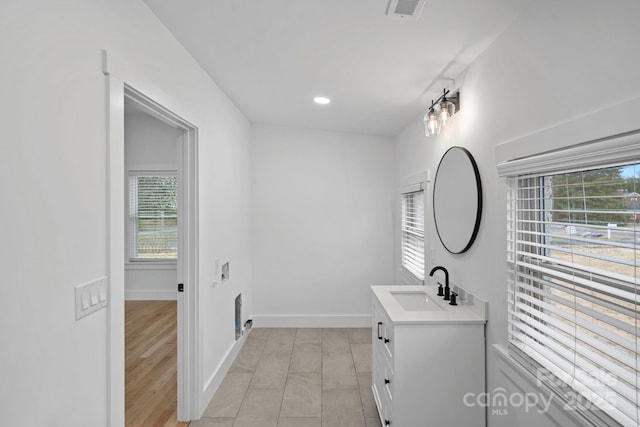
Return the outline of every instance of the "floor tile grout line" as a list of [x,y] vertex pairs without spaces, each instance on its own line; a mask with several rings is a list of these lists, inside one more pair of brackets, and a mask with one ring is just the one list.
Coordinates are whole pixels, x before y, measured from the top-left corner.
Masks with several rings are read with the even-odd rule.
[[352,360],[354,368],[354,371],[356,378],[357,389],[358,393],[358,397],[360,401],[360,409],[362,417],[366,426],[366,417],[364,411],[364,405],[362,399],[362,393],[361,389],[360,380],[358,377],[358,374],[356,366],[355,358],[353,352],[353,344],[351,341],[351,334],[347,334],[349,335],[349,346]]
[[293,342],[292,344],[291,353],[289,357],[289,363],[287,369],[286,377],[282,397],[280,402],[280,406],[277,419],[276,424],[280,423],[281,414],[284,401],[284,397],[288,382],[289,382],[289,375],[291,366],[291,362],[293,354],[293,349],[295,345],[295,340],[298,330],[298,328],[296,328],[293,335]]
[[[251,384],[255,375],[257,368],[257,366],[262,358],[268,340],[271,335],[272,330],[268,332],[265,342],[261,349],[257,364],[256,365],[251,372],[251,377],[247,386],[244,392],[237,411],[235,415],[233,425],[235,423],[239,415],[240,410],[246,398],[248,393],[251,388]],[[246,343],[246,339],[243,344],[243,349]],[[226,373],[225,376],[226,378]]]

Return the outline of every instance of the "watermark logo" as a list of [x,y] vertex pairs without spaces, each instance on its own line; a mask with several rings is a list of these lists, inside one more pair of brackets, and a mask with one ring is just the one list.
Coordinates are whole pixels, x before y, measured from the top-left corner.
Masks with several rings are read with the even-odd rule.
[[547,412],[552,402],[553,396],[545,396],[544,394],[531,392],[527,393],[523,393],[517,392],[507,393],[506,389],[499,387],[489,392],[475,393],[466,393],[463,398],[463,403],[468,407],[473,407],[478,406],[491,408],[491,415],[508,415],[509,408],[523,408],[527,412],[534,410],[539,413],[543,413]]
[[[563,400],[563,409],[568,410],[611,410],[616,408],[616,393],[613,391],[618,383],[617,377],[606,371],[600,370],[589,372],[577,369],[574,380],[567,373],[563,379],[562,374],[556,375],[546,369],[538,369],[536,375],[536,382],[538,386],[546,385],[563,390],[562,394]],[[577,391],[570,386],[575,383],[580,384],[582,392]]]
[[581,384],[582,393],[570,386],[572,378],[561,378],[546,369],[538,369],[536,376],[536,382],[538,386],[549,386],[562,392],[551,393],[531,392],[512,392],[508,393],[506,389],[499,387],[487,392],[478,393],[468,392],[463,397],[463,403],[468,407],[483,407],[490,408],[490,414],[495,416],[508,415],[510,408],[522,408],[526,413],[533,411],[542,414],[548,411],[554,399],[558,399],[558,403],[566,410],[609,410],[615,408],[616,394],[612,391],[617,383],[617,378],[605,371],[600,371],[592,374],[584,372],[576,373],[575,381]]
[[[601,390],[605,388],[609,389],[615,387],[618,383],[617,378],[611,374],[603,370],[599,370],[595,372],[588,372],[580,370],[575,372],[575,380],[578,382],[591,389],[597,390]],[[545,384],[558,387],[565,385],[571,382],[571,377],[566,373],[563,379],[562,374],[557,375],[546,369],[537,369],[536,376],[536,382],[538,386]]]

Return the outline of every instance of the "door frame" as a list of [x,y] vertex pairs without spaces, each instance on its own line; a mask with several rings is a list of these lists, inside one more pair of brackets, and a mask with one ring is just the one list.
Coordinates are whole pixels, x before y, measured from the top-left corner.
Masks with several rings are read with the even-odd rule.
[[124,314],[125,206],[124,133],[124,99],[127,98],[148,114],[182,131],[178,141],[178,254],[177,271],[178,283],[184,284],[184,292],[177,292],[177,417],[179,421],[189,421],[198,417],[200,365],[198,334],[198,174],[198,128],[191,123],[138,90],[120,73],[125,69],[107,61],[107,51],[103,55],[103,72],[106,78],[107,104],[107,268],[109,283],[107,326],[107,425],[111,427],[124,426]]

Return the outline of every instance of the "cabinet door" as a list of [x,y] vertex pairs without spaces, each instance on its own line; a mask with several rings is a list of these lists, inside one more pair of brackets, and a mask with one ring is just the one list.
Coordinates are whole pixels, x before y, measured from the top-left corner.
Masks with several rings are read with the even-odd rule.
[[375,401],[382,426],[390,426],[391,425],[393,403],[390,398],[390,394],[384,382],[385,375],[383,370],[377,369],[374,375],[373,389]]
[[383,426],[390,426],[393,410],[393,369],[394,329],[393,325],[378,302],[374,300],[373,306],[372,365],[372,385],[374,396],[380,417]]

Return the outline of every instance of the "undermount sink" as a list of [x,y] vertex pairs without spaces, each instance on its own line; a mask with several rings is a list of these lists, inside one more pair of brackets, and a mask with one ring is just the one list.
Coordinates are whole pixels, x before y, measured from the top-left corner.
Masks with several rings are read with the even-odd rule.
[[390,291],[391,294],[404,310],[409,311],[439,311],[443,309],[431,298],[423,292],[417,291]]

